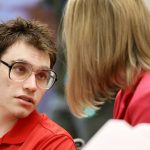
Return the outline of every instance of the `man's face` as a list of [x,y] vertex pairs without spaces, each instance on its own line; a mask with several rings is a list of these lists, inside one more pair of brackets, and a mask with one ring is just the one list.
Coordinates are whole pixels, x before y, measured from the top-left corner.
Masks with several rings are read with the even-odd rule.
[[36,83],[35,72],[40,69],[45,68],[50,68],[50,62],[49,55],[23,42],[17,42],[7,49],[5,54],[3,55],[1,59],[11,65],[13,61],[15,61],[22,60],[31,64],[33,68],[33,71],[31,75],[25,80],[21,82],[15,81],[10,79],[9,76],[9,68],[5,65],[1,63],[0,64],[0,113],[2,116],[5,115],[16,118],[23,118],[29,115],[36,107],[39,103],[41,98],[44,94],[45,90],[38,87]]

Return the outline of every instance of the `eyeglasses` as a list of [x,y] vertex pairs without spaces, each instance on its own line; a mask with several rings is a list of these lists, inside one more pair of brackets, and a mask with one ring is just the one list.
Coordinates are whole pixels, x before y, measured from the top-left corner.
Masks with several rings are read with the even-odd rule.
[[[34,72],[31,64],[30,64],[26,62],[21,61],[17,61],[11,64],[11,65],[2,60],[0,60],[0,62],[9,68],[9,78],[12,80],[19,82],[25,81],[32,73],[33,72]],[[57,75],[56,74],[53,70],[49,69],[42,69],[44,70],[39,70],[35,72],[36,83],[39,88],[45,89],[49,89],[53,86],[57,79]]]

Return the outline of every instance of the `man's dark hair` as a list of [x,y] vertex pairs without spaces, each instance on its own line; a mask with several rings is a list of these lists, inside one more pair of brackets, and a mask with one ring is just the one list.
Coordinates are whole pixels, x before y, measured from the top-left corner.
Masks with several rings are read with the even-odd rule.
[[49,30],[47,25],[39,22],[40,21],[26,20],[20,17],[19,17],[13,20],[8,20],[10,21],[0,23],[0,57],[5,53],[7,48],[8,48],[16,42],[19,41],[23,41],[31,45],[40,50],[47,52],[49,55],[50,56],[51,68],[54,66],[56,59],[56,50],[53,36],[51,31]]

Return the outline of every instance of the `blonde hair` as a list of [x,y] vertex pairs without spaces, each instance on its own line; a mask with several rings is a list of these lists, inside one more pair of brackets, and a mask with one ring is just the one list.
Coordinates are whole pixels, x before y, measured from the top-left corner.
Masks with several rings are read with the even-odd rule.
[[64,15],[63,34],[67,52],[67,64],[68,78],[66,91],[67,95],[67,99],[71,110],[76,116],[80,117],[84,116],[84,107],[91,107],[97,109],[101,103],[101,102],[114,96],[114,89],[115,87],[123,89],[132,84],[142,70],[150,70],[150,13],[147,7],[144,5],[143,0],[68,0],[65,10]]

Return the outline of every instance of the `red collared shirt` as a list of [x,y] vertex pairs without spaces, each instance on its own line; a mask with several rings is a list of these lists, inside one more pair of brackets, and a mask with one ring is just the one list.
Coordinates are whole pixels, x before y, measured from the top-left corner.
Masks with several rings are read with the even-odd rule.
[[61,127],[47,117],[46,115],[37,113],[35,110],[32,114],[25,118],[19,120],[13,128],[2,137],[0,139],[0,150],[76,150],[75,145],[72,138],[68,133],[67,131],[66,131]]

